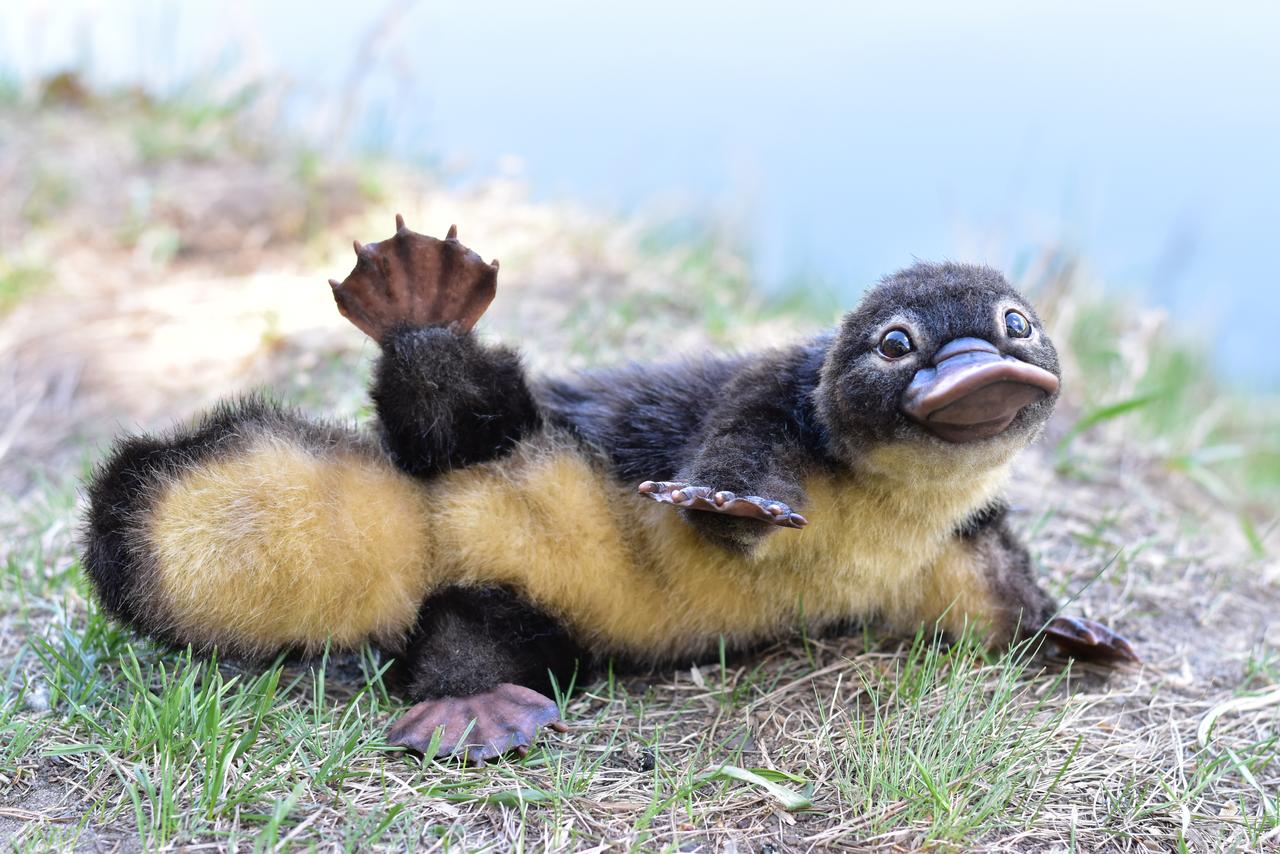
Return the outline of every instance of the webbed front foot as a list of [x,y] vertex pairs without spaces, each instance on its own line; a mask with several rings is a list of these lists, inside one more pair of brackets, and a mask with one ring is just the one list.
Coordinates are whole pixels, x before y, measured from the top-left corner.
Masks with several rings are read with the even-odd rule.
[[485,263],[481,257],[457,241],[457,226],[451,226],[445,239],[441,240],[408,230],[401,215],[396,215],[396,235],[384,241],[368,244],[353,243],[357,258],[356,266],[344,281],[329,280],[340,313],[377,342],[382,343],[390,332],[400,326],[448,325],[462,332],[470,331],[495,297],[498,262]]
[[425,755],[429,751],[434,733],[442,728],[435,755],[462,757],[466,762],[478,764],[512,751],[524,755],[543,726],[563,732],[568,728],[560,721],[558,708],[555,702],[533,690],[519,685],[504,683],[487,692],[464,697],[447,697],[423,701],[415,705],[390,728],[388,743]]
[[1108,627],[1089,619],[1065,616],[1058,616],[1049,621],[1043,630],[1044,635],[1061,649],[1063,653],[1073,658],[1104,663],[1116,663],[1120,662],[1141,663],[1140,658],[1128,640]]
[[808,519],[794,512],[785,503],[758,496],[740,496],[730,491],[722,490],[680,482],[645,481],[639,485],[638,491],[661,503],[667,503],[680,508],[718,513],[758,520],[780,527],[802,528],[808,524]]

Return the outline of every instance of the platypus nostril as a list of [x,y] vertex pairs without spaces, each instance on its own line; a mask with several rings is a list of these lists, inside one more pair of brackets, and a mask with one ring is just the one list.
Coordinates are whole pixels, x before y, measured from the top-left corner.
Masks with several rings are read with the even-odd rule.
[[988,341],[978,338],[966,337],[951,340],[938,349],[930,361],[935,367],[945,360],[964,353],[979,352],[994,354],[999,354],[998,348]]

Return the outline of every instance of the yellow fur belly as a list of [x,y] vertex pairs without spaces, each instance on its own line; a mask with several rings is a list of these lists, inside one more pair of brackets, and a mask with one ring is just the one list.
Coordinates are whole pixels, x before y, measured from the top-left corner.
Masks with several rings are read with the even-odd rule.
[[423,593],[430,586],[424,494],[420,486],[375,456],[350,453],[317,453],[266,435],[233,456],[199,466],[166,486],[156,501],[146,533],[154,568],[153,606],[176,637],[198,646],[223,646],[245,655],[272,655],[283,649],[314,651],[328,640],[346,648],[371,640],[394,643],[414,621]]
[[[703,647],[723,635],[727,640],[768,638],[800,625],[882,614],[891,617],[916,612],[927,593],[922,574],[943,551],[961,518],[994,498],[1004,480],[1006,465],[986,463],[956,472],[938,470],[929,456],[889,450],[879,462],[894,474],[890,479],[873,473],[819,476],[807,483],[806,530],[777,530],[748,558],[707,542],[671,508],[637,495],[633,485],[619,485],[578,452],[530,443],[513,458],[452,473],[430,485],[435,523],[431,529],[432,577],[457,583],[512,585],[569,623],[595,650],[660,656]],[[955,483],[938,483],[940,474]]]
[[705,647],[723,635],[729,642],[769,638],[801,625],[855,617],[912,615],[928,594],[923,574],[950,541],[957,522],[993,498],[1003,482],[1008,456],[957,466],[955,452],[938,457],[910,448],[885,449],[863,473],[818,476],[807,482],[806,530],[777,530],[748,558],[704,541],[672,508],[637,495],[633,484],[619,484],[596,462],[565,441],[541,435],[502,460],[461,469],[422,484],[398,472],[376,455],[314,452],[266,435],[232,457],[198,466],[164,487],[154,504],[146,535],[154,566],[155,605],[180,639],[266,655],[281,648],[313,650],[328,640],[347,647],[370,639],[393,644],[412,626],[421,602],[434,590],[453,584],[508,584],[563,621],[594,651],[659,658]]

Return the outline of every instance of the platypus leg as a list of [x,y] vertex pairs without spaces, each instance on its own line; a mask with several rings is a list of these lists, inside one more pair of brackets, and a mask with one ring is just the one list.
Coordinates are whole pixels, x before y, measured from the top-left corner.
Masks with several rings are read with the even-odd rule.
[[1119,634],[1091,620],[1057,615],[1053,600],[1036,584],[1029,553],[1008,526],[1005,508],[993,506],[965,524],[928,571],[919,589],[919,599],[901,615],[904,625],[913,621],[936,622],[947,634],[958,635],[968,627],[982,632],[993,647],[1042,634],[1069,657],[1103,663],[1136,662],[1140,660],[1130,643]]
[[476,764],[514,750],[523,755],[544,726],[563,731],[556,703],[550,697],[554,678],[560,688],[567,691],[578,672],[581,651],[562,625],[521,598],[515,591],[503,587],[475,588],[456,587],[434,594],[422,605],[416,625],[388,676],[394,687],[418,702],[389,729],[388,742],[425,755],[438,728],[441,732],[436,751],[438,756],[455,756]]
[[781,527],[801,528],[808,524],[807,519],[794,511],[785,503],[758,496],[740,496],[731,491],[715,489],[711,487],[693,485],[683,482],[645,481],[639,485],[638,491],[661,503],[665,503],[691,510],[700,510],[758,520]]
[[770,360],[735,372],[731,379],[705,401],[709,408],[699,419],[696,445],[683,445],[671,461],[680,460],[677,468],[651,472],[673,481],[645,481],[639,492],[675,508],[684,521],[708,541],[736,554],[750,554],[770,537],[796,535],[778,530],[803,528],[810,521],[792,509],[807,507],[803,484],[822,453],[814,431],[805,419],[810,381],[816,382],[817,364],[809,365],[806,358],[780,365]]
[[403,218],[397,215],[395,235],[381,242],[366,244],[354,243],[357,259],[355,267],[343,282],[329,280],[339,311],[361,330],[379,343],[384,343],[391,332],[400,327],[450,326],[462,334],[473,327],[495,297],[498,262],[488,263],[458,241],[456,226],[451,226],[444,240],[413,232],[405,226]]
[[503,456],[541,423],[541,412],[530,390],[517,352],[481,341],[469,332],[495,296],[498,262],[488,264],[458,241],[455,227],[441,240],[410,231],[397,215],[395,236],[380,242],[356,246],[357,265],[343,282],[329,281],[340,312],[381,346],[370,391],[387,450],[397,465],[411,475],[424,477]]

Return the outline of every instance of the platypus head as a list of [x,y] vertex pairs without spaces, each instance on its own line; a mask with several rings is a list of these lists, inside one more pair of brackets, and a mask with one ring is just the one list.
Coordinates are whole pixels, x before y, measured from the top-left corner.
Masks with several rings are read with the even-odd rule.
[[996,270],[973,265],[920,263],[886,278],[867,293],[857,308],[844,317],[826,357],[817,394],[818,410],[838,454],[857,456],[871,446],[887,442],[917,440],[933,444],[962,445],[983,444],[1017,449],[1033,440],[1048,419],[1058,394],[1060,372],[1056,351],[1034,310]]

